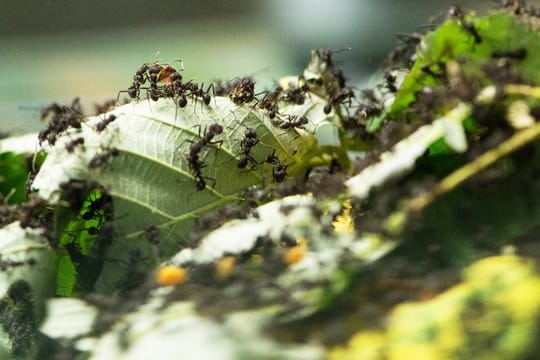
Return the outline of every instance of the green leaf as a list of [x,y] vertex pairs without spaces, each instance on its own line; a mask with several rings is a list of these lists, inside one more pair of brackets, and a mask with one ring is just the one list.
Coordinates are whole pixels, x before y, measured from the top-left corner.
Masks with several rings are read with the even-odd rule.
[[[448,86],[444,83],[441,83],[439,77],[446,78],[446,65],[450,60],[459,61],[465,59],[472,69],[477,69],[491,59],[494,54],[504,54],[510,52],[525,51],[527,56],[514,62],[521,77],[535,83],[540,82],[540,74],[537,70],[540,66],[540,37],[537,31],[531,31],[531,24],[509,13],[498,12],[485,17],[477,18],[472,15],[466,16],[464,20],[449,19],[434,31],[428,34],[423,40],[417,52],[417,60],[410,72],[405,78],[397,94],[390,111],[393,117],[399,117],[399,114],[415,101],[417,92],[425,86]],[[476,43],[472,32],[467,30],[463,24],[470,21],[482,39],[481,43]]]
[[9,152],[0,154],[0,193],[6,198],[9,203],[20,203],[26,200],[25,185],[28,174],[27,162],[24,154],[16,154]]
[[[103,186],[113,198],[114,208],[113,221],[115,240],[104,257],[116,259],[106,263],[103,273],[117,278],[108,280],[108,284],[117,284],[128,270],[127,266],[132,250],[143,255],[148,263],[154,264],[158,261],[144,237],[145,227],[156,224],[161,230],[159,249],[163,256],[171,255],[187,244],[195,218],[238,199],[243,191],[252,185],[266,185],[276,180],[273,174],[274,165],[265,161],[270,156],[276,156],[280,164],[287,164],[287,180],[293,181],[304,176],[305,170],[316,162],[331,162],[333,155],[344,157],[339,145],[338,119],[335,114],[326,115],[323,110],[326,100],[309,93],[303,105],[285,106],[279,109],[282,114],[279,119],[270,119],[266,113],[248,105],[238,106],[226,97],[214,97],[208,107],[199,101],[190,101],[185,108],[179,108],[172,100],[162,99],[156,102],[142,101],[121,106],[110,113],[87,119],[81,129],[72,131],[59,138],[54,147],[48,149],[48,156],[33,184],[41,196],[54,203],[59,203],[61,190],[59,185],[73,179],[89,179]],[[200,158],[204,164],[201,168],[201,175],[207,186],[198,191],[193,167],[188,160],[191,145],[201,140],[213,124],[219,124],[224,131],[214,136],[211,143],[203,147]],[[247,128],[256,131],[258,142],[249,153],[254,161],[244,169],[237,166]],[[284,129],[278,125],[290,120],[289,116],[306,116],[310,121],[302,128]],[[102,132],[97,131],[96,125],[112,114],[117,118]],[[65,145],[78,137],[84,138],[84,145],[70,152]],[[88,166],[99,157],[103,160],[100,166]],[[118,149],[118,156],[108,155],[112,148]],[[318,147],[319,140],[324,143],[325,147]],[[111,271],[110,266],[122,267]],[[108,290],[116,285],[107,285]]]

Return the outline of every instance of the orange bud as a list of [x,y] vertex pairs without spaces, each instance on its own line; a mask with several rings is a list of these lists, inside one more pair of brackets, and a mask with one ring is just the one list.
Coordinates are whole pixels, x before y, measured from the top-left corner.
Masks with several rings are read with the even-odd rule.
[[179,285],[185,282],[187,277],[187,273],[184,268],[172,265],[166,265],[168,266],[163,266],[158,269],[155,276],[156,282],[158,284],[161,286],[172,286]]

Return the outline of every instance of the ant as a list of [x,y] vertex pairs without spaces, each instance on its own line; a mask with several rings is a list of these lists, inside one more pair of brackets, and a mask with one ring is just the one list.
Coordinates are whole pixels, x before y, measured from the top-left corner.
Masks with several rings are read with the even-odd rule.
[[136,72],[134,76],[132,85],[125,91],[119,91],[118,98],[121,92],[127,92],[128,96],[132,99],[138,99],[140,94],[141,85],[145,84],[148,79],[147,73],[150,68],[150,63],[144,63]]
[[333,106],[348,101],[348,102],[350,106],[351,100],[351,99],[355,98],[355,96],[354,92],[351,88],[347,87],[343,88],[341,88],[330,100],[323,108],[323,112],[328,115],[331,111]]
[[101,132],[112,122],[117,118],[115,115],[111,114],[111,115],[96,125],[96,130],[97,132]]
[[67,130],[70,127],[80,129],[83,118],[83,114],[79,98],[75,98],[70,106],[61,106],[57,103],[53,103],[43,109],[40,115],[42,122],[49,118],[47,128],[41,131],[38,135],[39,144],[41,145],[46,140],[51,146],[55,144],[57,137]]
[[472,21],[467,21],[463,24],[463,28],[472,35],[476,44],[478,44],[482,42],[482,39],[478,33],[478,32]]
[[247,128],[244,133],[244,137],[240,143],[241,147],[241,152],[240,157],[237,163],[237,168],[245,168],[250,161],[253,165],[257,164],[256,160],[250,155],[250,152],[253,147],[258,144],[259,140],[258,140],[256,131],[251,128]]
[[309,122],[308,118],[305,116],[292,115],[288,115],[288,117],[287,121],[282,122],[279,126],[279,128],[286,130],[286,129],[297,128],[304,129],[304,125],[308,124]]
[[384,75],[385,87],[392,93],[394,93],[398,91],[396,83],[397,79],[395,72],[391,71],[385,71]]
[[213,141],[213,138],[223,132],[223,127],[215,122],[214,124],[210,125],[207,130],[205,130],[203,135],[199,141],[193,142],[190,146],[189,153],[185,156],[188,163],[191,168],[194,178],[196,182],[196,187],[198,191],[203,190],[206,186],[205,178],[210,179],[203,176],[201,170],[206,166],[203,161],[198,157],[204,146],[213,145],[221,145],[222,141]]
[[70,153],[73,153],[74,150],[77,145],[84,145],[85,140],[84,139],[83,137],[78,137],[80,138],[75,139],[65,145],[66,150]]
[[116,100],[114,99],[110,99],[105,101],[101,104],[97,103],[94,104],[95,111],[95,114],[98,115],[107,112],[113,108],[116,103]]
[[285,164],[281,163],[281,162],[275,154],[275,150],[271,153],[273,154],[268,155],[265,162],[273,165],[272,174],[273,180],[277,182],[282,182],[285,178],[287,176],[286,171],[289,165]]
[[306,93],[309,89],[309,85],[306,83],[301,86],[297,87],[293,87],[284,91],[280,98],[282,100],[293,104],[300,105],[304,104],[306,95]]
[[260,109],[268,111],[268,115],[270,119],[274,119],[278,113],[279,109],[277,103],[280,95],[283,90],[279,86],[273,91],[267,92],[263,98],[259,103],[259,107]]
[[95,155],[90,161],[88,165],[89,169],[94,169],[104,165],[111,157],[115,157],[119,155],[120,151],[116,148],[112,148],[100,154]]
[[101,195],[95,199],[91,200],[85,210],[80,217],[84,220],[89,220],[99,218],[101,217],[100,211],[102,210],[106,213],[105,209],[106,205],[110,204],[113,198],[108,194],[101,193]]
[[251,78],[241,78],[236,84],[232,90],[229,94],[230,99],[237,105],[240,105],[248,103],[256,99],[254,91],[255,83]]
[[476,44],[482,43],[482,39],[479,34],[473,22],[469,20],[464,22],[463,21],[465,17],[465,12],[461,6],[455,5],[457,6],[451,6],[448,11],[448,15],[450,18],[454,18],[458,20],[462,25],[463,29],[468,32],[472,35]]

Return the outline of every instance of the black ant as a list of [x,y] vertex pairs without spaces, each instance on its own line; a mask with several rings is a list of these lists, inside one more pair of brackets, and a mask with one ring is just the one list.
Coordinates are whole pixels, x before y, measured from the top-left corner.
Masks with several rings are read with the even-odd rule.
[[478,44],[482,42],[482,39],[479,34],[477,30],[472,21],[467,21],[463,24],[463,28],[472,35],[476,44]]
[[134,76],[132,85],[125,91],[119,91],[118,98],[121,92],[127,92],[129,97],[132,99],[138,99],[140,94],[141,85],[145,84],[148,79],[147,73],[151,65],[145,62],[136,72]]
[[96,130],[97,132],[101,132],[112,122],[117,118],[115,115],[111,114],[111,115],[96,125]]
[[398,91],[396,83],[397,78],[396,74],[392,71],[385,71],[384,75],[385,87],[392,93],[394,93]]
[[256,131],[251,128],[247,128],[244,133],[244,137],[240,143],[241,147],[241,152],[240,157],[237,163],[237,168],[245,168],[250,161],[253,166],[257,164],[256,160],[250,155],[250,152],[253,147],[258,144],[259,140],[258,140]]
[[75,98],[70,106],[61,106],[56,103],[53,103],[42,110],[40,115],[42,121],[48,120],[48,126],[38,134],[39,143],[46,141],[51,145],[55,144],[57,137],[67,130],[70,126],[80,130],[83,119],[83,113],[79,98]]
[[331,111],[333,106],[348,101],[350,106],[351,100],[351,99],[355,98],[355,96],[354,92],[351,88],[347,87],[340,89],[330,100],[323,108],[323,112],[328,115]]
[[116,103],[116,100],[114,99],[109,99],[100,104],[96,103],[94,105],[95,110],[95,114],[97,115],[108,112],[108,111],[112,109]]
[[281,87],[277,87],[274,91],[270,91],[266,93],[264,97],[260,101],[258,105],[260,109],[268,111],[268,115],[270,119],[274,119],[278,113],[279,109],[277,103],[280,95],[282,91],[283,91]]
[[100,211],[104,211],[104,215],[108,215],[106,210],[106,206],[111,203],[112,199],[110,195],[105,193],[101,193],[100,196],[95,199],[89,201],[89,203],[85,210],[81,215],[81,219],[86,220],[96,219],[101,217]]
[[273,165],[272,174],[273,180],[277,182],[282,182],[285,178],[287,176],[286,171],[289,165],[285,164],[281,163],[281,162],[275,154],[275,150],[271,153],[273,154],[268,155],[265,162]]
[[300,105],[304,104],[306,95],[306,93],[309,89],[309,85],[306,83],[301,86],[297,87],[293,87],[284,91],[280,98],[282,100],[293,104]]
[[120,151],[116,148],[112,148],[100,154],[95,155],[90,161],[88,165],[89,169],[94,169],[104,165],[111,157],[115,157],[119,155]]
[[65,145],[66,150],[70,153],[73,153],[74,150],[77,145],[84,145],[85,140],[81,137],[80,137],[73,140]]
[[423,37],[423,35],[419,33],[414,33],[406,34],[402,33],[396,35],[398,43],[395,49],[389,55],[386,60],[386,63],[390,66],[396,67],[401,65],[407,68],[411,68],[414,62],[417,47],[420,43]]
[[71,181],[60,183],[60,188],[62,192],[63,197],[69,204],[70,209],[74,212],[79,212],[83,204],[86,199],[88,193],[93,189],[97,188],[99,186],[97,184],[89,180],[78,180],[72,179]]
[[465,13],[462,7],[458,5],[455,6],[451,6],[448,11],[448,15],[450,18],[454,18],[458,20],[462,25],[463,29],[468,32],[472,35],[474,39],[476,44],[482,43],[482,39],[472,21],[464,21]]
[[199,191],[203,190],[206,186],[205,178],[211,179],[202,175],[201,170],[206,166],[203,161],[198,157],[203,148],[208,145],[220,145],[223,141],[213,141],[213,138],[223,132],[223,127],[220,125],[215,123],[210,125],[201,138],[201,139],[191,144],[189,152],[186,156],[186,160],[187,160],[192,171],[196,184],[197,190]]
[[304,116],[292,115],[288,115],[288,119],[287,120],[282,122],[279,126],[279,128],[286,130],[287,129],[295,128],[304,129],[304,125],[308,124],[309,122],[308,118]]

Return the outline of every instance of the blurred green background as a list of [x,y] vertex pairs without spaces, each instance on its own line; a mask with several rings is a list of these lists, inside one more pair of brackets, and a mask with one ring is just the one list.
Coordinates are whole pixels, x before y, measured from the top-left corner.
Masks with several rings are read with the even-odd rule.
[[[142,63],[157,59],[167,63],[182,59],[185,67],[184,78],[205,82],[249,75],[257,80],[257,89],[262,90],[282,76],[301,72],[308,58],[310,49],[324,47],[332,49],[353,48],[336,56],[351,81],[359,87],[365,86],[376,70],[381,68],[384,57],[396,45],[396,33],[419,31],[419,26],[444,19],[447,9],[455,1],[385,0],[299,0],[247,1],[243,0],[215,1],[206,0],[192,1],[71,1],[65,0],[53,1],[3,0],[0,15],[0,130],[16,134],[38,130],[44,126],[39,120],[39,108],[53,101],[69,103],[73,97],[80,96],[87,111],[93,112],[92,103],[116,97],[119,90],[128,89],[135,71]],[[491,1],[468,1],[467,6],[475,8],[493,6]]]

